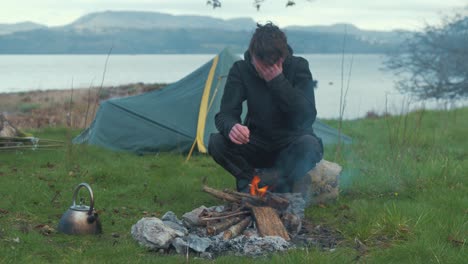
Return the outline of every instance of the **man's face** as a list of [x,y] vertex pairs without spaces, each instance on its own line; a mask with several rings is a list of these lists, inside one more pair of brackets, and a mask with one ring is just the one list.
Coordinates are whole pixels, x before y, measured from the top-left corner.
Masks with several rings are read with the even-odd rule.
[[253,54],[251,54],[252,59],[252,63],[255,67],[257,65],[255,64],[260,64],[264,66],[265,67],[270,67],[275,64],[282,64],[284,62],[284,58],[280,58],[274,63],[270,65],[270,64],[265,61],[269,61],[267,60],[262,60],[255,55]]
[[284,58],[280,58],[277,62],[272,65],[267,64],[267,63],[262,60],[258,59],[256,56],[252,56],[252,63],[260,77],[266,80],[269,80],[271,76],[269,75],[273,74],[277,74],[278,72],[282,72],[282,65],[284,61]]

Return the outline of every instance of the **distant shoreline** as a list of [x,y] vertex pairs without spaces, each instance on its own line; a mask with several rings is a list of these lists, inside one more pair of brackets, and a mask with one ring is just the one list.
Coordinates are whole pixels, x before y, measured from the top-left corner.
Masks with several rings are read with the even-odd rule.
[[8,120],[17,127],[23,129],[65,126],[81,129],[88,126],[94,120],[94,116],[99,106],[100,101],[112,98],[136,95],[160,89],[166,86],[167,84],[156,83],[152,84],[135,83],[126,85],[99,87],[53,90],[35,90],[20,92],[14,92],[0,93],[0,113],[4,113]]
[[[143,91],[141,92],[146,92],[158,89],[167,85],[167,83],[156,83],[152,84],[140,82],[138,83],[132,83],[112,86],[103,86],[102,90],[106,91],[106,93],[110,93],[110,97],[114,97],[117,95],[121,94],[121,92],[130,89],[135,89]],[[93,86],[91,87],[79,87],[69,88],[47,89],[49,88],[43,89],[34,89],[22,91],[10,91],[4,92],[0,91],[0,96],[17,95],[33,94],[44,93],[70,93],[71,95],[71,90],[78,91],[88,90],[95,91],[99,89],[99,86]]]

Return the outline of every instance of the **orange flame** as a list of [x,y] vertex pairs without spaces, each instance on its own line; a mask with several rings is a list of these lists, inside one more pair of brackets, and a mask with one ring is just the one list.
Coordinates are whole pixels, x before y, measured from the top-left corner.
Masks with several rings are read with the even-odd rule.
[[263,197],[266,193],[268,189],[268,186],[262,187],[263,188],[258,188],[258,184],[259,184],[261,180],[260,177],[256,176],[255,175],[251,182],[250,187],[250,193],[251,195]]

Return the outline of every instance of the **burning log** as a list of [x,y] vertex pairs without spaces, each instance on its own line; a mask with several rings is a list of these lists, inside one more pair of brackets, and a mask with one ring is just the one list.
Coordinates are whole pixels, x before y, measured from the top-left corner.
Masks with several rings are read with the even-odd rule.
[[223,238],[224,240],[228,240],[239,235],[251,224],[252,219],[250,216],[245,218],[244,219],[235,225],[232,226],[227,230],[223,233]]
[[263,237],[264,236],[279,236],[283,238],[287,241],[291,240],[284,226],[277,213],[273,208],[269,207],[252,207],[252,212],[255,219],[259,234]]
[[290,203],[288,199],[281,197],[272,193],[268,193],[267,196],[267,200],[266,205],[267,205],[274,208],[279,210],[283,210],[287,209]]
[[266,202],[266,198],[258,196],[256,196],[246,193],[242,193],[227,189],[224,189],[223,192],[226,193],[227,193],[239,198],[240,200],[243,198],[245,198],[261,202],[265,203]]
[[256,196],[250,194],[237,192],[228,189],[224,189],[223,192],[227,193],[239,198],[241,200],[248,203],[259,206],[269,206],[279,210],[285,210],[289,205],[289,200],[285,198],[281,197],[270,192],[266,192],[264,197]]
[[279,210],[285,210],[289,205],[289,201],[285,198],[281,197],[270,192],[267,192],[265,197],[255,196],[250,194],[238,192],[226,189],[222,191],[207,186],[203,186],[203,191],[204,191],[219,199],[226,201],[237,203],[243,203],[247,202],[253,205],[258,206],[269,206]]

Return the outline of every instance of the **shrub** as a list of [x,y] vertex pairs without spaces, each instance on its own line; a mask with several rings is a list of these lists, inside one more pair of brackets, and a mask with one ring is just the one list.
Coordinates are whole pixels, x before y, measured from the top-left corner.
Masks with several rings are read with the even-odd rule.
[[34,103],[22,103],[18,106],[18,110],[23,113],[29,113],[33,110],[38,109],[40,108],[40,104]]

